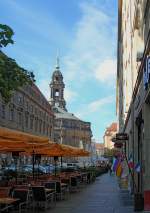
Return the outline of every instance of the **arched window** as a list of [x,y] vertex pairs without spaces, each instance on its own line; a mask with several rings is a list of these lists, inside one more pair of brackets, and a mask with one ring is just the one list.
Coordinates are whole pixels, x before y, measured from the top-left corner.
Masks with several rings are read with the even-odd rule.
[[57,88],[55,91],[55,97],[59,97],[59,90]]

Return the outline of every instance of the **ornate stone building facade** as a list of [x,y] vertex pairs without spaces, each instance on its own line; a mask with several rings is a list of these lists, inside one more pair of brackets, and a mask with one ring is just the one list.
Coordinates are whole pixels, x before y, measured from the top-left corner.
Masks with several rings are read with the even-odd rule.
[[90,148],[92,134],[90,122],[85,122],[76,117],[74,114],[67,112],[66,105],[66,103],[64,99],[64,91],[65,85],[63,81],[63,77],[59,67],[58,58],[57,60],[57,64],[55,70],[52,75],[52,80],[50,84],[51,95],[50,96],[50,102],[52,106],[55,116],[54,137],[54,141],[60,143],[69,145],[77,147],[81,147],[81,142],[84,149],[88,149],[89,146]]
[[12,129],[17,130],[36,135],[48,137],[48,138],[53,139],[53,137],[54,115],[52,111],[51,106],[39,89],[35,84],[31,84],[33,85],[27,85],[15,91],[9,103],[5,104],[0,95],[0,126]]

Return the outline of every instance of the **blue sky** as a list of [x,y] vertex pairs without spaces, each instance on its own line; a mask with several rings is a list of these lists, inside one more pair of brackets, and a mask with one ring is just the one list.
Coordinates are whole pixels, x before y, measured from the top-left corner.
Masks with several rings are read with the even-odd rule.
[[92,126],[93,136],[97,141],[102,142],[102,138],[106,127],[112,122],[116,120],[115,103],[115,85],[116,65],[117,33],[117,0],[44,0],[6,0],[0,2],[1,13],[0,16],[0,22],[8,25],[12,27],[15,33],[14,38],[16,44],[6,47],[3,51],[16,60],[18,64],[29,70],[34,71],[37,84],[48,100],[50,95],[49,86],[50,79],[55,66],[57,51],[59,48],[60,62],[60,66],[64,77],[64,81],[66,85],[65,92],[65,98],[67,102],[68,111],[73,113],[83,120],[91,122]]

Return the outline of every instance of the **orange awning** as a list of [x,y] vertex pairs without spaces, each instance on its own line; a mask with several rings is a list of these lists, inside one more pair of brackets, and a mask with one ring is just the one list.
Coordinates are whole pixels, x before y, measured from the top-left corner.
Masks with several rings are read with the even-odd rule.
[[[34,153],[37,154],[45,155],[53,157],[56,156],[61,156],[63,157],[68,156],[68,157],[75,156],[73,157],[78,156],[89,156],[89,152],[85,151],[86,150],[81,149],[66,145],[54,143],[50,143],[45,146],[42,146],[39,148],[36,147],[34,150]],[[33,153],[32,150],[28,149],[27,152]]]
[[11,130],[7,128],[0,127],[0,151],[6,150],[11,151],[20,150],[27,151],[25,150],[31,148],[32,150],[35,149],[36,146],[39,147],[47,145],[49,142],[49,138],[36,136],[31,134],[26,133],[14,130]]

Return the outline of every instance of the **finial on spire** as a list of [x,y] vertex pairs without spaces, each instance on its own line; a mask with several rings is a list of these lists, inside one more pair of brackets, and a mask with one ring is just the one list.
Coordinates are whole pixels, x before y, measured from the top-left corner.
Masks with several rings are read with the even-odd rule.
[[59,69],[59,50],[57,50],[56,65],[56,68]]

